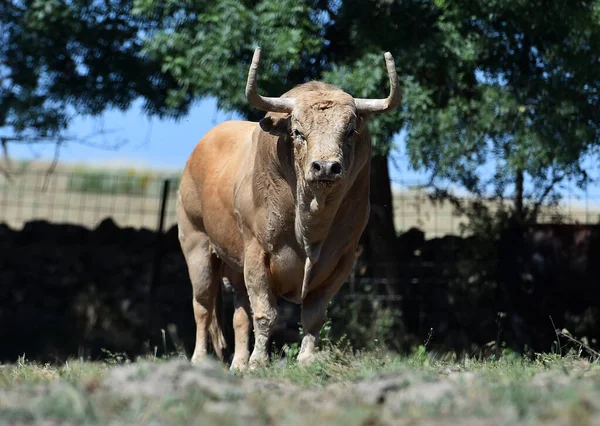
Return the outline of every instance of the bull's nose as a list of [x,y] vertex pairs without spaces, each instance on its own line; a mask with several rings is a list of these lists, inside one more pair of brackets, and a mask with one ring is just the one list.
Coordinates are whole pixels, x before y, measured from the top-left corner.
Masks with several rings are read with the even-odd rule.
[[312,173],[315,179],[320,180],[332,180],[336,179],[340,177],[342,171],[342,167],[340,163],[336,161],[314,161],[312,164]]

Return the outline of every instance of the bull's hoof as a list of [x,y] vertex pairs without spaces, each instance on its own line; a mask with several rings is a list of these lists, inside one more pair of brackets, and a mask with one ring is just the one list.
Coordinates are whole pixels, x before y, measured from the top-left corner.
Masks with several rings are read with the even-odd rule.
[[192,364],[196,364],[199,363],[209,355],[206,353],[197,353],[195,352],[192,356],[190,361]]
[[256,370],[257,368],[266,367],[268,363],[268,356],[265,354],[261,354],[253,353],[250,358],[249,363],[249,369],[252,370]]
[[302,352],[298,355],[297,360],[297,362],[301,365],[309,365],[313,363],[318,359],[317,355],[313,352],[305,351],[307,352]]
[[237,359],[234,357],[230,367],[230,371],[234,373],[239,372],[239,373],[243,373],[248,367],[248,362],[245,360],[241,360]]

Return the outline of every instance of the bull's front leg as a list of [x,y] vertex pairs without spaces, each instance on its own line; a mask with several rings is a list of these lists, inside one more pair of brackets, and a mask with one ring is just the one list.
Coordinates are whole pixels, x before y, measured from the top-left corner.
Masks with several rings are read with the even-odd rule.
[[354,251],[349,251],[343,255],[336,269],[324,285],[314,292],[308,294],[302,302],[302,324],[304,335],[299,353],[297,359],[300,364],[307,364],[312,362],[316,359],[315,350],[320,332],[325,322],[327,308],[331,299],[337,292],[340,288],[349,274],[355,260]]
[[255,338],[254,347],[248,364],[252,368],[266,364],[268,360],[268,342],[277,319],[277,310],[276,299],[273,293],[268,270],[268,260],[267,255],[259,244],[254,239],[246,248],[244,263],[244,278],[247,289],[253,317],[254,333]]

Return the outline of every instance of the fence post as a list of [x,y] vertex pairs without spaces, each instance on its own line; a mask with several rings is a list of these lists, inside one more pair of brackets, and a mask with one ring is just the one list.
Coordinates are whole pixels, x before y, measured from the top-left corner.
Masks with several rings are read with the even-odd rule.
[[157,227],[157,235],[155,255],[154,257],[149,300],[150,302],[150,334],[158,333],[160,336],[159,330],[157,330],[159,316],[158,313],[158,307],[156,301],[156,294],[160,281],[160,275],[162,268],[162,259],[164,255],[164,225],[166,213],[166,209],[170,190],[170,179],[164,179],[163,184],[159,216]]

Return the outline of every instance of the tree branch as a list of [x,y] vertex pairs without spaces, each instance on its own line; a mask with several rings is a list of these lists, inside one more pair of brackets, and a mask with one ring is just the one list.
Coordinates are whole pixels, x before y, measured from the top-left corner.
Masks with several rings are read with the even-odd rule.
[[536,220],[540,209],[545,199],[550,193],[553,190],[554,186],[564,179],[565,175],[564,174],[559,174],[555,171],[553,171],[554,176],[550,183],[546,185],[542,193],[538,198],[535,203],[529,218],[531,220]]
[[55,146],[55,150],[53,160],[49,168],[47,169],[43,185],[42,186],[42,192],[45,192],[48,187],[50,178],[58,163],[60,154],[60,150],[62,142],[62,140],[58,140]]
[[4,162],[5,162],[5,166],[0,166],[0,174],[2,174],[11,184],[13,181],[10,172],[11,167],[10,158],[8,154],[8,148],[7,146],[8,142],[3,137],[0,141],[0,142],[2,146]]
[[47,144],[55,144],[55,149],[52,162],[47,172],[42,191],[46,190],[49,182],[49,178],[58,164],[61,147],[67,142],[72,142],[98,149],[115,150],[125,144],[126,140],[122,139],[112,144],[108,144],[105,139],[103,143],[95,143],[89,140],[99,135],[105,135],[116,132],[116,130],[103,130],[80,137],[59,135],[53,136],[25,135],[11,136],[0,136],[0,142],[2,147],[5,166],[0,166],[0,174],[12,183],[14,176],[22,174],[25,169],[17,171],[13,169],[8,151],[8,143],[14,143],[30,145],[49,143]]

